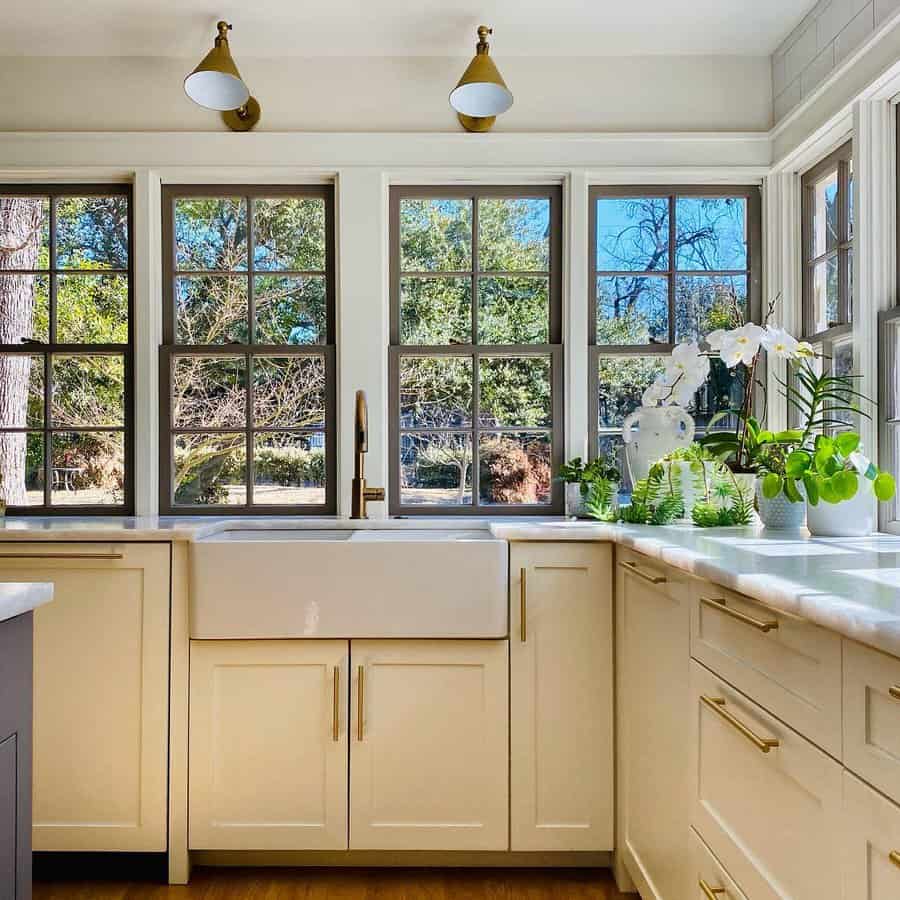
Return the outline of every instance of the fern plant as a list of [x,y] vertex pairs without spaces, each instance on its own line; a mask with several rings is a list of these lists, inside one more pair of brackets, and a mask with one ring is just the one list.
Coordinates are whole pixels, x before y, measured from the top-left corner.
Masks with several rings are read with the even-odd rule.
[[591,482],[584,498],[584,509],[591,518],[601,521],[611,522],[616,520],[617,514],[614,504],[614,498],[619,482],[603,478],[599,478]]
[[630,504],[621,508],[618,515],[620,521],[630,524],[667,525],[684,515],[684,498],[679,478],[674,480],[667,477],[663,467],[658,464],[652,467],[647,478],[640,480],[634,485]]

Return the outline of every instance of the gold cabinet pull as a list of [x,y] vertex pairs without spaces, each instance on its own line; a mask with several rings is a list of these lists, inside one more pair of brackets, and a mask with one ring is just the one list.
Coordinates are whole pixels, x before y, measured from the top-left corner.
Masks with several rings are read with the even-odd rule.
[[667,577],[660,575],[650,574],[642,571],[635,562],[629,561],[625,561],[619,564],[628,571],[636,575],[642,579],[654,585],[662,584],[667,582]]
[[21,553],[0,553],[0,559],[8,559],[12,560],[23,559],[62,559],[85,560],[120,560],[125,557],[122,553],[83,552],[77,553],[50,552],[25,552]]
[[756,629],[764,633],[779,629],[779,624],[777,620],[760,620],[734,609],[728,607],[727,602],[725,598],[710,598],[701,596],[700,601],[703,605],[716,610]]
[[521,567],[520,572],[520,640],[524,643],[527,639],[527,628],[526,624],[527,610],[527,595],[526,578],[527,570]]
[[362,742],[364,738],[364,726],[363,722],[364,710],[364,677],[365,667],[359,664],[358,670],[357,705],[357,741]]
[[900,685],[892,685],[889,689],[889,693],[891,697],[897,700],[900,700]]
[[701,695],[701,701],[734,728],[738,731],[763,753],[768,753],[772,749],[780,746],[779,739],[765,738],[759,736],[727,710],[725,699]]
[[339,742],[340,733],[340,666],[333,666],[333,712],[332,735],[334,742]]
[[727,893],[725,888],[713,888],[701,877],[699,880],[699,886],[704,895],[707,900],[718,900],[718,895]]
[[896,866],[900,869],[900,851],[892,851],[889,855],[889,860]]

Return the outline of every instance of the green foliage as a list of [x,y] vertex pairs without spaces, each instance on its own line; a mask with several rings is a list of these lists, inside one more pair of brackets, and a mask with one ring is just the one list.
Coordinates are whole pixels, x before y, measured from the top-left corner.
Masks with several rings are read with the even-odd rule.
[[612,522],[616,520],[617,514],[614,504],[614,499],[617,488],[617,480],[611,480],[600,477],[590,482],[584,501],[584,508],[590,517],[602,521]]
[[667,525],[684,515],[684,498],[680,479],[672,480],[666,477],[663,467],[657,464],[651,470],[647,478],[640,480],[634,485],[630,504],[620,508],[618,516],[620,521],[630,524]]
[[579,456],[562,465],[557,476],[567,484],[580,484],[582,495],[587,495],[592,484],[596,482],[605,482],[618,483],[621,478],[618,466],[612,456],[600,453],[595,459],[585,464]]
[[[803,436],[802,431],[795,429],[773,432],[764,428],[755,416],[744,416],[740,410],[734,409],[720,412],[711,419],[708,426],[711,430],[722,418],[735,415],[744,426],[744,443],[742,468],[749,471],[758,471],[764,467],[772,454],[779,454],[786,448],[801,444]],[[738,426],[735,430],[722,431],[710,430],[696,441],[722,463],[736,464],[740,452],[741,430]]]

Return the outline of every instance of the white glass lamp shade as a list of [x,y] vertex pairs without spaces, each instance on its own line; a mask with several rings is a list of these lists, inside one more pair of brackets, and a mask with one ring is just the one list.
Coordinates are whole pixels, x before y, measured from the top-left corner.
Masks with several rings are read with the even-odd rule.
[[226,111],[237,109],[245,105],[250,96],[248,88],[240,78],[228,73],[209,70],[197,71],[192,73],[185,79],[184,88],[188,97],[200,106],[213,110]]
[[479,50],[449,97],[449,101],[454,110],[463,115],[471,117],[488,117],[498,115],[508,110],[513,105],[513,97],[487,50]]

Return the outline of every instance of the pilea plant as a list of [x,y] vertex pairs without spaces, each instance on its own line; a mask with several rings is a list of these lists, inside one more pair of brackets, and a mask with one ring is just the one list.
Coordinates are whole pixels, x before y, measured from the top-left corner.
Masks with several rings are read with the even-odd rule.
[[620,472],[613,459],[605,454],[600,454],[593,460],[585,464],[579,456],[560,466],[559,476],[566,484],[578,484],[583,497],[587,498],[590,492],[591,486],[597,483],[602,483],[605,491],[607,484],[616,485],[620,480]]

